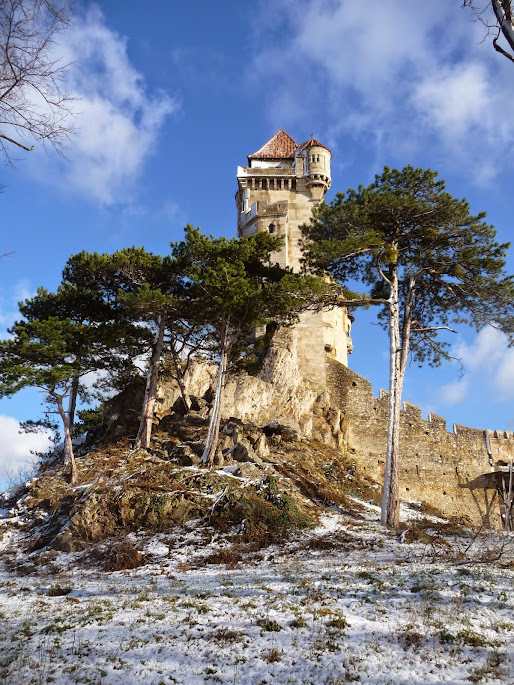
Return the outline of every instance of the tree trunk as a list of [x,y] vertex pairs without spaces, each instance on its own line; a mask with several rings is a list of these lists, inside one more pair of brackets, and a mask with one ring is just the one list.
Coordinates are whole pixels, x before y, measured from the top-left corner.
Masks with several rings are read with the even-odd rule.
[[398,297],[398,273],[396,265],[393,270],[390,288],[390,393],[389,402],[388,435],[387,450],[381,513],[381,521],[386,525],[397,528],[399,524],[399,513],[400,507],[399,494],[398,473],[400,442],[400,421],[403,386],[409,350],[415,287],[415,279],[410,277],[403,315],[403,324],[400,336],[400,317]]
[[70,469],[70,484],[75,485],[77,481],[77,470],[76,463],[73,451],[72,437],[68,415],[64,410],[62,400],[62,396],[58,395],[53,395],[57,405],[58,411],[63,423],[64,431],[64,448],[63,452],[65,465],[69,465]]
[[398,274],[397,265],[394,265],[391,276],[389,306],[390,365],[389,407],[386,458],[381,511],[381,520],[383,524],[390,526],[397,527],[399,523],[398,469],[401,398],[403,380],[400,367],[400,337],[398,287]]
[[160,362],[162,353],[164,337],[164,324],[159,316],[156,334],[149,363],[141,420],[135,442],[135,449],[142,448],[149,449],[153,423],[154,410],[157,394]]
[[73,438],[73,431],[76,408],[79,386],[80,381],[79,376],[76,371],[73,376],[69,401],[68,412],[68,417],[70,434]]
[[225,384],[228,361],[228,351],[227,347],[228,335],[228,330],[223,336],[220,360],[219,365],[216,389],[208,432],[204,449],[201,459],[201,463],[207,464],[212,467],[218,442],[223,400],[223,389]]
[[491,0],[491,4],[502,34],[507,41],[512,50],[514,50],[514,28],[508,17],[501,0]]
[[187,411],[191,410],[191,402],[189,396],[186,392],[186,389],[183,381],[184,375],[181,368],[177,353],[173,348],[173,340],[172,342],[172,348],[171,353],[175,370],[175,378],[177,381],[181,395],[183,401]]

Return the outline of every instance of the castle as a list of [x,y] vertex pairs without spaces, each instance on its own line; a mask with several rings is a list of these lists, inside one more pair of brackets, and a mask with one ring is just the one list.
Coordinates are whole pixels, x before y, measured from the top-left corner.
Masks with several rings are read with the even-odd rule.
[[[238,236],[247,236],[264,231],[284,237],[284,247],[276,256],[276,260],[282,267],[301,268],[300,225],[309,222],[314,207],[321,203],[331,183],[330,169],[331,151],[313,137],[300,145],[285,132],[281,130],[258,150],[248,156],[248,166],[239,166],[237,170],[238,190],[236,194],[236,203],[238,210]],[[323,312],[308,312],[303,314],[297,327],[297,348],[300,368],[308,382],[326,385],[325,355],[344,365],[348,366],[348,355],[353,349],[350,335],[352,318],[346,309],[339,308]]]
[[[514,435],[510,432],[483,430],[454,425],[452,431],[447,431],[445,418],[432,414],[425,421],[419,407],[405,402],[401,420],[400,499],[426,502],[451,516],[465,516],[474,523],[512,526],[512,505],[508,514],[509,464],[514,453]],[[309,222],[314,207],[321,203],[331,183],[330,167],[331,151],[313,137],[300,145],[281,129],[258,150],[248,156],[248,165],[237,168],[237,229],[240,237],[263,231],[284,236],[284,246],[276,258],[279,264],[297,269],[301,268],[300,225]],[[379,398],[373,396],[371,383],[348,368],[348,355],[353,349],[350,335],[353,318],[345,308],[324,312],[303,314],[294,331],[295,362],[306,389],[328,392],[330,405],[343,434],[344,448],[354,455],[358,467],[380,483],[383,477],[387,427],[388,393],[381,390]]]

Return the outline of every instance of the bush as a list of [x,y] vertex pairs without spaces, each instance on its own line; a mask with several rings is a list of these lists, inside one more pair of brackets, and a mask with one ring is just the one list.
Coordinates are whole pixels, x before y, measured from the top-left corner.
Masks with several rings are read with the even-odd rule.
[[128,540],[118,541],[110,541],[99,546],[90,552],[88,556],[92,560],[100,563],[104,571],[116,571],[134,569],[144,564],[144,554],[138,549]]

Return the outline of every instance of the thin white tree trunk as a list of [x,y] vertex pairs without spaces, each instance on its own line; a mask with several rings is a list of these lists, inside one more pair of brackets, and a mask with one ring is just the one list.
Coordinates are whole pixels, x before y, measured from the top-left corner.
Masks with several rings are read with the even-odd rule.
[[506,15],[505,11],[500,0],[491,0],[491,4],[495,15],[498,22],[501,30],[510,47],[514,50],[514,27],[508,19]]
[[160,362],[162,353],[164,338],[164,324],[160,316],[157,323],[157,329],[156,334],[152,348],[152,352],[149,364],[141,420],[135,442],[135,449],[142,447],[146,449],[150,446],[154,412],[157,395]]
[[398,290],[398,275],[396,264],[392,270],[390,285],[389,313],[390,363],[389,406],[386,459],[381,511],[381,520],[383,524],[396,527],[399,522],[398,475],[399,422],[401,405],[400,340]]
[[58,412],[63,422],[64,434],[64,448],[63,452],[65,465],[68,465],[70,469],[70,484],[75,485],[77,481],[77,470],[76,463],[73,451],[72,437],[68,415],[64,410],[62,400],[62,396],[58,395],[53,395],[57,404]]
[[390,285],[390,386],[387,447],[383,494],[381,512],[381,521],[386,525],[397,528],[399,524],[400,501],[399,496],[400,421],[404,379],[409,351],[414,297],[415,282],[414,278],[410,278],[403,316],[403,326],[400,336],[400,317],[398,295],[398,271],[395,265]]
[[228,325],[222,337],[221,355],[220,358],[216,388],[212,411],[204,450],[200,462],[212,466],[218,442],[222,408],[223,402],[223,390],[225,383],[228,361],[228,351],[227,347],[228,339]]

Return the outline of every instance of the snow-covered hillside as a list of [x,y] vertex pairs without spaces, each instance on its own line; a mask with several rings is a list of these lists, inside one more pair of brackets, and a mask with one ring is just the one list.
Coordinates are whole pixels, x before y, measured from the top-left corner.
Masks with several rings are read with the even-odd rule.
[[[251,552],[218,533],[191,522],[169,534],[128,536],[146,555],[146,564],[132,570],[105,572],[77,562],[79,555],[50,551],[36,571],[23,576],[23,565],[16,571],[2,567],[0,587],[1,596],[0,681],[8,685],[89,683],[93,684],[150,685],[223,683],[243,685],[272,684],[336,685],[352,681],[380,685],[499,683],[514,683],[514,593],[513,536],[493,533],[449,535],[450,526],[413,520],[400,537],[380,527],[375,509],[369,505],[362,515],[326,514],[318,528],[296,533],[287,543]],[[2,544],[5,548],[17,533],[6,532]]]

